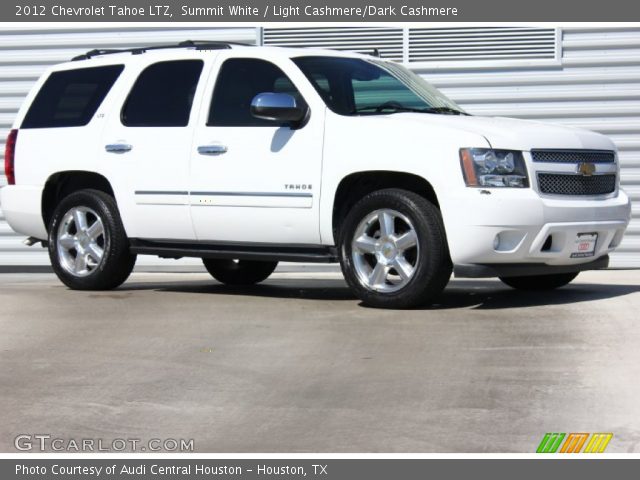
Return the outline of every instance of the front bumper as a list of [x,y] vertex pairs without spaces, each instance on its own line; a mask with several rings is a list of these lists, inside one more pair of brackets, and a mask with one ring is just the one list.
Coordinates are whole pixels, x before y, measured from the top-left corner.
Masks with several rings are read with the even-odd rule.
[[[614,196],[608,198],[542,197],[530,189],[494,189],[490,190],[466,189],[451,197],[442,207],[452,261],[461,275],[472,272],[471,266],[484,266],[484,274],[475,276],[487,276],[487,267],[496,271],[507,265],[518,266],[539,266],[540,274],[544,274],[545,267],[569,267],[569,271],[579,271],[585,266],[606,256],[619,245],[630,220],[631,203],[622,189]],[[598,237],[593,257],[571,258],[576,238],[579,233],[597,233]]]
[[522,263],[483,265],[454,265],[454,276],[457,278],[478,278],[507,277],[528,276],[558,274],[571,273],[582,271],[604,269],[608,267],[609,263],[609,256],[605,255],[589,262],[576,265],[552,265],[533,263]]

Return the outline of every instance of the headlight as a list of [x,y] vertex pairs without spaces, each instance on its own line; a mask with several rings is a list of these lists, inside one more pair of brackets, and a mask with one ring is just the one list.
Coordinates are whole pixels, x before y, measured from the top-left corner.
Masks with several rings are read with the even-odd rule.
[[460,150],[460,157],[464,178],[467,186],[488,187],[528,187],[528,178],[524,159],[521,151],[500,150],[481,148],[466,148]]

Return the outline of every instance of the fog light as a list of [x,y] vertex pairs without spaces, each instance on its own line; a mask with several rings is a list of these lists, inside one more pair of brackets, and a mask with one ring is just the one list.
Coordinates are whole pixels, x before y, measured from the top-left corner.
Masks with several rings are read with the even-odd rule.
[[509,230],[505,230],[497,234],[494,238],[493,245],[494,251],[499,252],[512,252],[518,249],[522,243],[526,235],[525,232]]
[[500,245],[500,234],[497,234],[494,239],[493,246],[493,248],[494,250],[498,250]]

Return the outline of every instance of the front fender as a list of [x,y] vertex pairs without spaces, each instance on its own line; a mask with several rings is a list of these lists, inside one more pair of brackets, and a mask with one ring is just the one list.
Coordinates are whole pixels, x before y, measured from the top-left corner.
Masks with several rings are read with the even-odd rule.
[[325,129],[320,210],[320,233],[322,244],[334,246],[333,223],[334,204],[338,187],[343,179],[354,173],[374,171],[408,173],[425,179],[433,188],[443,208],[448,208],[447,196],[451,189],[465,188],[459,161],[459,149],[463,147],[489,147],[487,140],[480,135],[443,126],[426,126],[402,119],[400,114],[377,116],[342,116],[328,112],[326,120]]

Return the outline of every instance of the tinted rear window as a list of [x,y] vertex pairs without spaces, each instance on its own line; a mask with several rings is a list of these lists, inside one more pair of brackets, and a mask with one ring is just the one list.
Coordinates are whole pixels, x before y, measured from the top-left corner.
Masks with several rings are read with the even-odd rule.
[[123,125],[134,127],[182,127],[188,125],[191,108],[195,92],[204,63],[200,60],[179,60],[173,61],[159,62],[148,67],[142,72],[136,81],[123,108],[121,118]]
[[49,128],[82,126],[88,124],[111,88],[123,70],[123,65],[107,66],[54,72],[49,76],[36,96],[24,119],[21,128]]

